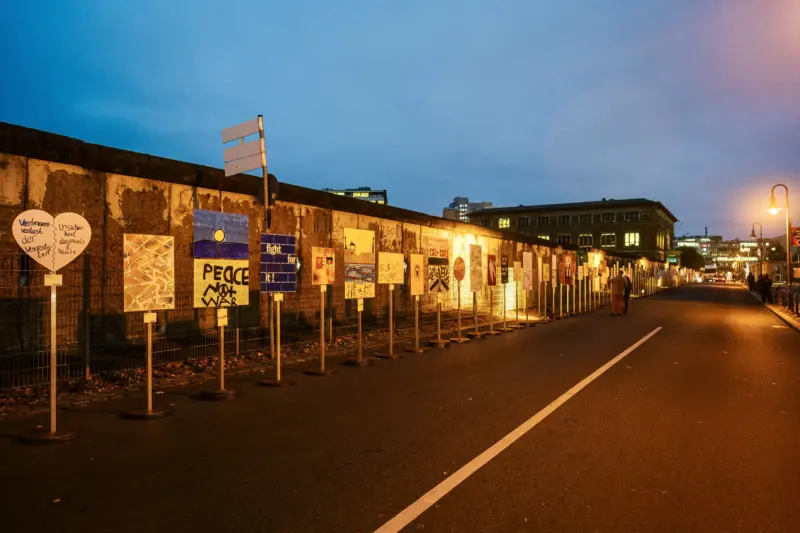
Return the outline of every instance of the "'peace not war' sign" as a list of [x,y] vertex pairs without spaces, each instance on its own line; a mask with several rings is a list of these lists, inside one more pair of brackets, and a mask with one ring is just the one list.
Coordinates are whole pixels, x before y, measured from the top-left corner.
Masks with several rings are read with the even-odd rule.
[[62,213],[54,217],[43,210],[28,210],[17,216],[13,223],[12,230],[15,239],[24,252],[37,262],[52,272],[56,272],[80,255],[88,244],[91,238],[91,229],[88,222],[81,216],[75,213]]
[[240,306],[249,304],[249,260],[205,259],[194,259],[194,308]]

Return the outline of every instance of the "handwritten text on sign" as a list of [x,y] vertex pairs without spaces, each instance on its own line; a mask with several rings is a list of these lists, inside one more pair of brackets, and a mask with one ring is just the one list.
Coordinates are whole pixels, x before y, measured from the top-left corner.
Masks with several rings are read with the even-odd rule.
[[91,229],[88,222],[80,215],[73,213],[61,213],[54,218],[47,212],[40,210],[28,210],[17,216],[13,223],[12,232],[16,241],[26,254],[50,271],[55,272],[69,263],[82,253],[91,239]]
[[210,259],[194,259],[194,308],[240,306],[249,304],[249,260]]

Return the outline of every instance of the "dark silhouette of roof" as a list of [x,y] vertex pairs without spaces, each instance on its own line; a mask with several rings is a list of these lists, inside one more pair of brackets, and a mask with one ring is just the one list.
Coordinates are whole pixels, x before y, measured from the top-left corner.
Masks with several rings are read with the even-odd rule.
[[605,199],[594,201],[553,204],[531,205],[522,205],[514,207],[494,207],[484,209],[470,213],[469,216],[479,217],[483,216],[505,214],[533,212],[571,211],[596,210],[607,208],[646,207],[656,207],[660,209],[675,222],[678,220],[661,202],[651,200],[644,198],[635,198],[631,199]]

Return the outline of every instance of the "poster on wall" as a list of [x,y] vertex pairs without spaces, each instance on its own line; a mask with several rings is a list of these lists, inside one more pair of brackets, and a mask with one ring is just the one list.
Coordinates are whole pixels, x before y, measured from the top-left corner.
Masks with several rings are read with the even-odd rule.
[[507,284],[509,281],[509,265],[508,263],[509,259],[507,254],[501,254],[500,259],[500,284]]
[[249,304],[249,262],[245,260],[217,259],[194,259],[194,293],[193,306],[198,308],[244,306]]
[[374,231],[344,228],[344,256],[345,278],[345,299],[354,299],[373,298],[375,294],[375,238]]
[[405,281],[405,266],[404,255],[400,253],[379,252],[378,257],[378,284],[385,284],[403,285]]
[[533,289],[533,256],[532,252],[523,252],[523,267],[523,290],[529,291]]
[[551,254],[551,276],[554,282],[557,280],[561,281],[558,276],[558,264],[560,255],[555,254]]
[[793,227],[791,230],[792,242],[792,246],[794,247],[796,246],[800,246],[800,227]]
[[487,286],[497,286],[497,260],[496,255],[492,254],[487,254]]
[[410,292],[412,296],[420,295],[424,294],[425,290],[424,263],[424,256],[421,254],[409,254],[409,268]]
[[450,243],[448,239],[436,237],[429,237],[426,244],[426,248],[428,256],[428,291],[434,293],[444,293],[449,290],[450,280],[450,267],[449,263],[450,251]]
[[124,301],[124,312],[171,310],[175,308],[174,258],[174,238],[169,236],[134,234],[123,234]]
[[79,256],[87,246],[91,238],[91,229],[88,221],[80,215],[73,213],[61,213],[54,217],[45,211],[33,209],[25,211],[17,216],[12,224],[12,233],[17,243],[28,256],[51,272],[56,272]]
[[297,265],[296,240],[295,235],[261,234],[260,273],[260,291],[274,293],[281,292],[296,292]]
[[542,255],[537,255],[537,273],[539,277],[538,282],[545,281],[545,275],[543,265],[544,264],[543,257]]
[[335,250],[332,248],[318,247],[312,247],[312,285],[333,285],[335,282]]
[[482,253],[481,246],[472,244],[470,247],[470,284],[471,292],[477,292],[481,291],[483,284]]
[[193,221],[193,257],[208,259],[248,259],[248,217],[244,215],[203,210],[195,210]]
[[514,261],[513,266],[514,282],[519,283],[523,282],[522,275],[522,263],[519,261]]

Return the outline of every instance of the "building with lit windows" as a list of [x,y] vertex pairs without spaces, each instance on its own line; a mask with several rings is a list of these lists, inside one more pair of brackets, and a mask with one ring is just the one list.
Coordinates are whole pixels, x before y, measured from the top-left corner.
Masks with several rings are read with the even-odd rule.
[[493,207],[491,202],[470,202],[467,197],[455,197],[452,203],[447,207],[443,209],[443,218],[465,222],[469,222],[468,215],[473,212]]
[[639,198],[622,200],[608,199],[587,202],[490,208],[470,213],[469,218],[472,223],[496,229],[508,229],[561,243],[575,244],[584,248],[600,248],[634,251],[648,257],[662,261],[666,260],[666,253],[672,246],[676,217],[660,202]]
[[326,188],[322,190],[338,195],[360,199],[374,203],[381,204],[388,204],[387,191],[385,190],[374,190],[369,187],[361,187],[354,189],[332,189]]
[[707,263],[713,262],[718,254],[719,247],[723,241],[722,236],[708,235],[707,232],[703,235],[686,235],[676,238],[676,247],[693,248],[697,250],[705,259]]

